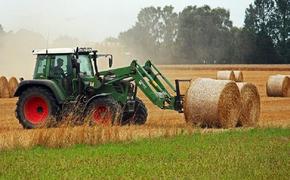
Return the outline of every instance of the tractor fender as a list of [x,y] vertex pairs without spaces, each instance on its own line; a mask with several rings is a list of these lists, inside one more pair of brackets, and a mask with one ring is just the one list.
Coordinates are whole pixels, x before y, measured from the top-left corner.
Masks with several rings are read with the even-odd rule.
[[93,96],[86,102],[85,107],[86,109],[92,101],[100,97],[106,97],[111,95],[111,93],[100,93],[102,94],[98,94],[94,96]]
[[42,87],[46,88],[51,91],[51,92],[55,97],[58,103],[58,104],[62,104],[65,100],[65,96],[61,90],[55,82],[51,80],[23,80],[25,81],[21,81],[17,88],[16,93],[15,91],[14,97],[19,97],[22,93],[23,92],[27,89],[31,87]]

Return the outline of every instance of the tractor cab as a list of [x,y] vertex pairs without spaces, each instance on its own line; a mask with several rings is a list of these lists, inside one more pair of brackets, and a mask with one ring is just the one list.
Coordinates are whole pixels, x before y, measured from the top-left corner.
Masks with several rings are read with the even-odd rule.
[[99,75],[97,63],[97,58],[101,57],[105,57],[109,56],[109,66],[112,67],[112,55],[106,54],[97,54],[97,50],[94,50],[90,48],[58,48],[56,49],[33,50],[33,54],[37,56],[36,59],[36,64],[33,79],[38,80],[44,79],[45,80],[51,80],[58,84],[58,86],[61,90],[64,93],[68,96],[73,98],[79,94],[83,94],[85,89],[96,89],[100,87],[102,83]]

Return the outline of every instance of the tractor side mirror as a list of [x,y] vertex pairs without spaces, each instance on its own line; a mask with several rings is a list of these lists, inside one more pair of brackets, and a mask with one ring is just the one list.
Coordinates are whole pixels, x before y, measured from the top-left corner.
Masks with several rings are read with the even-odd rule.
[[111,68],[113,64],[113,58],[112,54],[109,58],[109,68]]

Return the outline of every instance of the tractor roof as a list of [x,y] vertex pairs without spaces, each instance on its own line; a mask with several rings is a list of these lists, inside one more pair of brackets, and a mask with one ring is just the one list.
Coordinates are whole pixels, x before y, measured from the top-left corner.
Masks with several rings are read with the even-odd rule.
[[40,49],[34,50],[32,51],[33,55],[44,54],[70,54],[75,53],[75,49],[71,48],[54,48],[50,49]]
[[[40,49],[34,50],[32,51],[33,55],[50,54],[72,54],[76,52],[76,48],[51,48],[49,49]],[[86,48],[78,48],[78,52],[81,53],[88,53],[93,52],[93,49],[92,48],[88,48],[84,47]]]

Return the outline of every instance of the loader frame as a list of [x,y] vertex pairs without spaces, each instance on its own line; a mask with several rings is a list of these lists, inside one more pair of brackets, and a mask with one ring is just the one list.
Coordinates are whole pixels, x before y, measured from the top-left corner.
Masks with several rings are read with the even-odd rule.
[[[135,86],[139,88],[151,102],[160,108],[163,109],[175,110],[181,113],[183,112],[183,102],[184,96],[180,92],[180,85],[179,87],[180,82],[189,82],[192,80],[175,80],[175,86],[161,73],[157,67],[148,60],[143,67],[137,63],[137,60],[133,60],[130,66],[128,67],[119,68],[107,71],[100,72],[100,75],[105,76],[108,74],[115,74],[114,79],[105,83],[105,85],[114,84],[112,83],[120,81],[126,79],[129,81],[135,81]],[[166,88],[168,86],[169,90]]]

